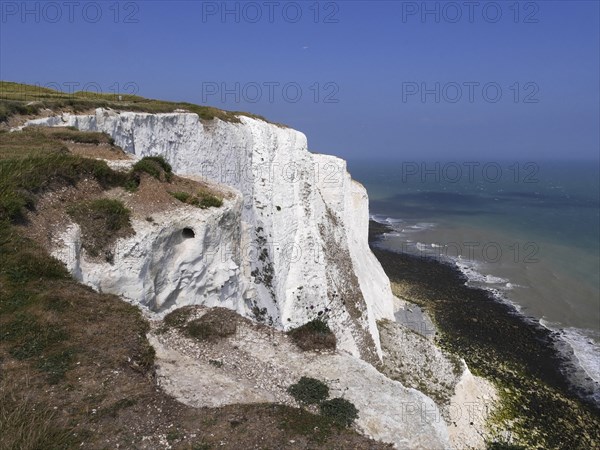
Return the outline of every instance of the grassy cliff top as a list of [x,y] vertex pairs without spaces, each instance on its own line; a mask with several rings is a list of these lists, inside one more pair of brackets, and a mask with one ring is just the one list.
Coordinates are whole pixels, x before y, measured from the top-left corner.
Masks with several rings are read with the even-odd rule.
[[38,86],[6,81],[0,81],[0,123],[8,121],[14,115],[37,115],[41,109],[47,108],[56,111],[67,111],[78,113],[101,107],[122,111],[157,113],[169,113],[179,109],[198,114],[201,119],[210,120],[217,118],[227,122],[240,123],[239,116],[245,116],[271,123],[264,117],[245,112],[223,110],[209,106],[205,106],[182,102],[174,102],[150,99],[135,95],[109,93],[111,94],[106,94],[84,91],[69,93]]

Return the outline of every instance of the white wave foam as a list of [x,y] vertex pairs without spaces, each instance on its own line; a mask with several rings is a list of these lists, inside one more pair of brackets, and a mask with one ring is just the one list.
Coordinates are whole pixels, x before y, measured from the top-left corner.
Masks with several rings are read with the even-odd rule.
[[[573,350],[579,364],[584,370],[596,383],[600,383],[600,345],[598,342],[600,339],[600,333],[589,330],[582,330],[575,328],[566,328],[562,330],[561,335],[569,344]],[[595,341],[591,336],[592,334],[597,336]]]
[[[510,300],[507,292],[515,288],[523,287],[512,283],[507,279],[489,274],[485,274],[486,270],[485,264],[475,260],[441,254],[437,249],[444,247],[438,244],[427,244],[419,241],[414,242],[405,238],[413,233],[435,227],[435,224],[422,222],[411,225],[403,223],[403,228],[396,228],[396,233],[388,233],[389,237],[400,238],[409,246],[402,247],[410,253],[416,249],[421,255],[436,257],[452,264],[468,279],[465,284],[485,290],[491,293],[497,300],[510,305],[517,313],[522,313],[522,307]],[[541,318],[538,323],[553,331],[558,331],[561,341],[572,349],[575,361],[572,361],[592,379],[596,386],[600,385],[600,332],[570,328],[562,329],[558,326],[553,326]],[[600,389],[594,388],[593,398],[600,402]]]

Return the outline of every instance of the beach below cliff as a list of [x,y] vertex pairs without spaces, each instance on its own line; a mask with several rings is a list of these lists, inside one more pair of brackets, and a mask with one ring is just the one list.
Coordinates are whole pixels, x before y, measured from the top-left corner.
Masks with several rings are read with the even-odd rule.
[[464,359],[472,372],[493,382],[501,393],[501,403],[488,424],[494,435],[500,435],[507,442],[527,448],[598,448],[600,444],[600,408],[594,400],[595,386],[562,350],[557,348],[560,342],[556,333],[542,326],[539,322],[520,314],[514,306],[495,297],[488,291],[467,286],[465,276],[454,266],[433,259],[389,251],[377,243],[383,234],[392,230],[386,225],[370,221],[369,243],[392,283],[394,294],[401,299],[414,304],[427,313],[436,325],[436,340],[445,349]]

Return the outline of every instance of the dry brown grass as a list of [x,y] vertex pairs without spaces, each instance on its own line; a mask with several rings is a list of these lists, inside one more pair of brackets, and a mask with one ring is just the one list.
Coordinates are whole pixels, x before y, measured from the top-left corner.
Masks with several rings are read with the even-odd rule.
[[27,378],[18,381],[14,379],[2,378],[0,382],[0,449],[34,450],[44,448],[60,449],[72,446],[73,442],[70,430],[67,425],[58,420],[56,411],[47,404],[37,403],[33,400],[30,391],[21,389],[22,385],[28,386]]
[[304,351],[321,350],[335,350],[336,346],[336,337],[330,329],[325,321],[319,319],[315,319],[299,327],[289,331],[288,334],[293,340],[296,345]]
[[187,334],[193,338],[200,340],[214,340],[234,335],[237,330],[238,315],[231,310],[224,308],[217,307],[211,309],[201,317],[188,322],[185,328]]

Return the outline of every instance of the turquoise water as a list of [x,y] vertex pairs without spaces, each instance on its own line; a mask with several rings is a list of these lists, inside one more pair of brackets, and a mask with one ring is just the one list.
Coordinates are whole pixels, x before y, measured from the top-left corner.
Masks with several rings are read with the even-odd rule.
[[523,313],[560,332],[574,350],[579,362],[596,381],[600,381],[600,172],[598,162],[421,162],[381,162],[349,161],[348,166],[353,178],[363,183],[369,192],[371,216],[392,225],[395,231],[385,236],[382,245],[390,249],[442,259],[455,263],[469,278],[469,284],[490,290],[503,300],[510,301]]

